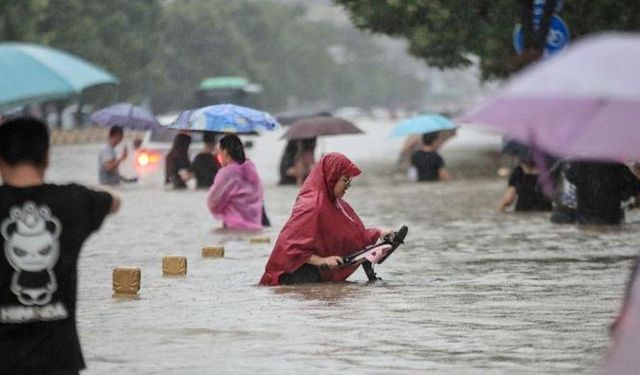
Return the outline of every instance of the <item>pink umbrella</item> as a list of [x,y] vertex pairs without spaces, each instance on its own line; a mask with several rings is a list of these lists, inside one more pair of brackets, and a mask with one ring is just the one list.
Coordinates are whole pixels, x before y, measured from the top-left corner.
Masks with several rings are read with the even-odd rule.
[[513,77],[496,96],[478,107],[465,113],[457,120],[498,132],[538,147],[552,154],[585,158],[624,161],[640,159],[640,34],[614,33],[605,33],[579,40],[564,53],[538,63]]
[[610,349],[602,369],[602,373],[607,374],[626,375],[637,374],[640,367],[640,355],[638,355],[638,348],[640,348],[640,278],[636,272],[621,316],[616,325],[613,344]]

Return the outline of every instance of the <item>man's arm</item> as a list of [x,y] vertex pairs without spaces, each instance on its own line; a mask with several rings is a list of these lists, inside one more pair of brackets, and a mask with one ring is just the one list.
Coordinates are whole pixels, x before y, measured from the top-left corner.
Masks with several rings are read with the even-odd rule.
[[509,186],[506,191],[500,204],[498,208],[499,211],[503,212],[513,203],[517,196],[516,188],[512,186]]
[[113,214],[120,210],[121,204],[121,199],[118,195],[111,193],[110,193],[112,197],[112,201],[111,205],[109,209],[109,214]]
[[438,170],[438,176],[441,181],[447,181],[451,179],[451,176],[449,172],[443,167]]
[[104,164],[106,172],[111,172],[118,168],[119,164],[127,158],[128,154],[127,148],[125,147],[120,157],[120,158],[113,159],[105,162]]

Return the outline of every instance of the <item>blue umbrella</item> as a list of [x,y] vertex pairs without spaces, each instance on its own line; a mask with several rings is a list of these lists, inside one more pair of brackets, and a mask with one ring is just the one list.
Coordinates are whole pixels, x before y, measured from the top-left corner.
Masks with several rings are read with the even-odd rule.
[[103,84],[117,84],[117,79],[112,74],[78,57],[57,49],[31,44],[10,42],[12,43],[0,43],[0,108],[10,108],[41,101],[65,98],[79,94],[85,89],[92,86]]
[[181,130],[204,131],[223,133],[232,133],[241,134],[254,133],[260,130],[273,130],[279,126],[278,122],[268,113],[241,106],[230,104],[220,104],[182,112],[176,120],[168,128]]
[[450,120],[444,116],[433,114],[423,115],[404,120],[395,127],[392,133],[393,136],[407,136],[413,134],[419,134],[450,130],[455,130],[456,128],[455,124]]
[[136,130],[150,130],[162,127],[152,113],[142,107],[133,105],[128,103],[119,103],[114,105],[107,107],[93,113],[90,118],[92,122],[102,126],[120,126],[127,129]]

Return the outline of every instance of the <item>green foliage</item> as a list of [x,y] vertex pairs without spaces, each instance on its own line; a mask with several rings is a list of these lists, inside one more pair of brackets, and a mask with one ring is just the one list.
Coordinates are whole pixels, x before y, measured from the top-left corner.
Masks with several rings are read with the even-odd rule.
[[[255,99],[255,106],[275,110],[305,102],[320,102],[330,106],[358,105],[365,106],[404,103],[412,104],[421,99],[423,89],[414,79],[398,73],[396,67],[382,64],[372,67],[368,57],[379,52],[379,47],[363,34],[352,30],[343,30],[331,25],[309,22],[301,8],[285,7],[264,1],[193,0],[189,2],[173,2],[164,9],[166,22],[162,33],[164,50],[162,58],[165,77],[155,95],[155,102],[164,108],[168,106],[188,107],[192,102],[193,90],[205,76],[244,76],[264,86],[264,92]],[[342,64],[335,62],[328,50],[337,44],[357,54],[353,61]],[[403,86],[397,87],[399,82],[405,82]]]
[[[17,40],[45,44],[74,53],[113,72],[120,80],[118,93],[90,95],[104,99],[140,102],[149,96],[156,111],[178,110],[194,106],[194,91],[203,78],[214,76],[243,76],[262,85],[265,92],[256,96],[253,105],[274,111],[291,105],[322,102],[325,106],[414,104],[419,101],[424,90],[411,74],[399,72],[393,61],[380,60],[380,47],[362,32],[307,20],[303,8],[278,5],[267,1],[225,0],[0,0],[0,40]],[[348,60],[338,62],[330,51],[335,45],[347,51]]]
[[0,0],[0,35],[2,39],[9,40],[37,41],[38,37],[38,31],[37,26],[43,17],[43,11],[48,7],[48,0]]
[[[505,77],[522,66],[523,62],[516,55],[512,45],[513,27],[523,18],[523,5],[528,11],[531,1],[524,0],[334,0],[349,11],[353,23],[360,28],[397,37],[405,38],[409,43],[411,53],[426,60],[431,65],[442,68],[455,68],[467,66],[471,63],[470,55],[476,55],[480,60],[482,74],[485,79]],[[590,33],[606,30],[640,30],[640,2],[636,0],[620,0],[612,2],[605,0],[566,0],[561,15],[566,21],[574,39]]]
[[[119,85],[120,97],[136,100],[142,99],[145,82],[157,77],[153,74],[152,65],[155,59],[158,44],[157,31],[162,8],[155,0],[120,0],[98,1],[72,0],[4,0],[0,21],[0,39],[5,40],[25,41],[49,45],[68,51],[100,65],[117,75],[122,83]],[[22,25],[18,30],[14,24]]]
[[[331,73],[326,69],[332,63],[322,44],[314,43],[314,35],[309,33],[296,10],[277,7],[268,3],[259,5],[243,1],[230,2],[221,1],[193,1],[186,6],[181,2],[175,2],[165,10],[167,22],[163,32],[165,84],[160,101],[167,103],[179,97],[185,107],[190,102],[193,90],[204,77],[215,76],[245,76],[256,82],[263,84],[265,90],[260,101],[261,106],[269,108],[281,106],[288,96],[302,97],[306,100],[316,100],[326,93],[321,84],[313,90],[308,88]],[[182,82],[178,87],[172,82]]]

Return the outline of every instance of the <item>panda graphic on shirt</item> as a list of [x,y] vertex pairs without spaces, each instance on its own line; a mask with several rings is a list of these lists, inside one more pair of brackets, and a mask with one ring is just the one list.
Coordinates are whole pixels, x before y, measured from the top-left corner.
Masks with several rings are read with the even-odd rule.
[[10,209],[10,215],[0,225],[0,231],[5,241],[4,248],[4,255],[14,271],[11,280],[10,290],[23,306],[43,306],[49,304],[58,287],[55,274],[53,270],[57,262],[60,251],[58,239],[62,229],[60,221],[52,215],[50,209],[45,205],[38,206],[32,202],[28,201],[21,207],[17,206]]

